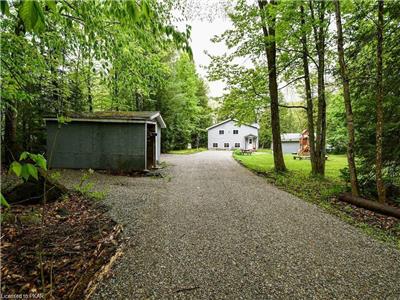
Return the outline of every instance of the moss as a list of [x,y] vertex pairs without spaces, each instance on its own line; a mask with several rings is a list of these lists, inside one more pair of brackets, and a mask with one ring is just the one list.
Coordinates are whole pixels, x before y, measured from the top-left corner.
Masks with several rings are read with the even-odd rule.
[[[85,119],[119,119],[123,120],[136,119],[144,119],[142,120],[148,119],[152,116],[158,112],[154,111],[148,112],[150,111],[132,111],[128,112],[124,111],[102,111],[100,112],[95,112],[89,113],[85,112],[81,113],[69,113],[65,116],[70,118]],[[57,117],[53,115],[51,116],[46,116],[49,117]]]

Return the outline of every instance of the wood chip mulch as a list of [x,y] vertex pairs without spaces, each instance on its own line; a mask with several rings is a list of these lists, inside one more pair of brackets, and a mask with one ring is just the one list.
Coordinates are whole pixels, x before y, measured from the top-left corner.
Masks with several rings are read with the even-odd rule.
[[[119,250],[121,226],[116,224],[106,213],[107,209],[102,205],[79,194],[71,193],[64,199],[45,205],[45,223],[42,227],[41,214],[42,205],[14,206],[3,217],[1,232],[1,297],[20,295],[25,299],[30,298],[63,299],[83,299],[88,293],[88,285],[92,290],[94,283],[103,269]],[[45,293],[43,293],[43,286],[41,278],[41,269],[40,256],[43,260],[43,270],[45,286]]]

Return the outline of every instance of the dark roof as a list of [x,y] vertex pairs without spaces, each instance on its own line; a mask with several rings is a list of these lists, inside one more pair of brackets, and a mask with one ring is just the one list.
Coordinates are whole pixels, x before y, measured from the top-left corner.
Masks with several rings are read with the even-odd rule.
[[[73,121],[86,120],[94,120],[92,121],[100,120],[119,121],[117,120],[136,121],[154,121],[155,118],[163,129],[165,128],[165,124],[160,114],[160,112],[156,111],[131,111],[127,112],[113,111],[101,111],[103,112],[81,113],[69,113],[65,115]],[[54,115],[44,117],[45,120],[52,121],[57,120],[57,117]]]

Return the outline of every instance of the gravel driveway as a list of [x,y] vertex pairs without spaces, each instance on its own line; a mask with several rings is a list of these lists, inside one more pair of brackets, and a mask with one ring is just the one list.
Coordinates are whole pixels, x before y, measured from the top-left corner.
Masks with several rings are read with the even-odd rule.
[[[125,236],[129,238],[124,255],[113,267],[112,275],[102,283],[93,299],[154,299],[177,298],[206,299],[400,299],[400,252],[368,237],[359,230],[324,212],[320,209],[270,185],[235,162],[229,152],[209,151],[191,155],[167,155],[162,158],[169,164],[167,177],[162,179],[125,177],[96,174],[97,186],[108,190],[107,201],[113,206],[111,213],[115,219],[125,225]],[[71,182],[80,180],[75,171],[67,171],[64,176]]]

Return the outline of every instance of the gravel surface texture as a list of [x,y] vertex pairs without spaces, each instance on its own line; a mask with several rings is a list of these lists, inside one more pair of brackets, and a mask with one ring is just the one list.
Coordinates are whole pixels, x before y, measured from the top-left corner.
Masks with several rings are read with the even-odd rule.
[[[166,178],[129,177],[95,174],[96,188],[107,191],[107,201],[112,207],[111,213],[113,218],[125,226],[124,236],[128,239],[123,257],[114,265],[111,276],[100,285],[92,299],[224,299],[400,299],[400,252],[367,236],[359,230],[324,212],[319,208],[276,188],[236,163],[229,152],[217,151],[209,151],[190,155],[167,155],[162,158],[168,165]],[[66,183],[70,185],[79,181],[79,171],[65,171],[63,175]]]

